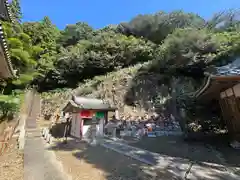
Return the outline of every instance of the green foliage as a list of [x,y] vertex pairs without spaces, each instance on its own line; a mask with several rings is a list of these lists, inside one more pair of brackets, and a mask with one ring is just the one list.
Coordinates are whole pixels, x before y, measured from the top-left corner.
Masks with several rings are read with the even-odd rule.
[[[6,34],[8,45],[10,49],[10,54],[13,66],[14,69],[18,70],[19,75],[20,74],[24,74],[30,76],[35,69],[38,63],[33,50],[32,48],[32,44],[30,36],[23,32],[21,28],[21,24],[17,25],[13,25],[9,23],[3,22],[4,31]],[[27,84],[33,80],[33,77],[29,78],[32,79],[28,81],[28,83],[23,79],[22,79],[20,75],[20,78],[16,80],[9,81],[6,89],[11,89],[13,90],[17,88],[23,88],[28,85]]]
[[231,10],[224,11],[214,14],[213,18],[209,21],[207,23],[206,27],[217,32],[230,31],[239,31],[240,29],[240,21],[239,17],[240,13],[240,10],[239,10],[229,9]]
[[[208,22],[196,14],[179,11],[174,11],[169,13],[161,12],[151,15],[140,15],[134,18],[129,23],[122,23],[118,25],[110,25],[101,29],[95,30],[86,23],[80,22],[71,25],[67,25],[63,31],[58,30],[47,16],[38,22],[25,22],[21,24],[13,24],[5,23],[5,31],[7,36],[13,63],[15,67],[19,70],[19,74],[24,74],[30,77],[27,81],[23,80],[23,85],[34,84],[38,86],[43,90],[67,87],[76,87],[78,83],[95,76],[103,74],[136,64],[151,61],[152,66],[150,70],[160,71],[175,73],[176,69],[182,68],[185,71],[193,71],[192,67],[198,67],[198,73],[201,73],[212,64],[217,65],[223,64],[223,60],[227,60],[237,55],[239,51],[239,35],[235,28],[239,23],[236,12],[229,11],[216,15]],[[12,83],[22,87],[20,78]],[[224,28],[218,25],[224,22]],[[37,76],[33,76],[31,72],[36,72]],[[33,79],[32,83],[29,79]]]
[[8,39],[9,45],[9,47],[13,49],[22,49],[23,45],[22,41],[20,39],[14,38],[10,38]]
[[23,30],[23,32],[29,35],[32,41],[31,54],[33,58],[37,60],[37,63],[35,67],[37,70],[39,74],[38,76],[34,78],[34,83],[37,84],[44,79],[45,75],[55,67],[53,65],[56,60],[57,52],[57,40],[60,36],[60,32],[56,27],[56,26],[52,24],[51,20],[46,16],[42,21],[38,22],[27,22],[22,24]]
[[192,13],[186,13],[182,11],[174,11],[170,13],[166,13],[161,11],[157,13],[152,15],[140,15],[131,20],[129,23],[123,23],[118,26],[118,31],[123,33],[127,35],[133,35],[139,37],[143,37],[152,41],[156,43],[160,43],[165,39],[167,35],[172,33],[175,29],[180,28],[190,27],[195,28],[200,28],[204,27],[205,21],[204,19],[197,15]]
[[19,96],[13,95],[0,95],[0,121],[4,120],[9,119],[9,116],[13,116],[11,115],[15,113],[18,112],[20,103],[20,101]]
[[44,83],[46,87],[48,83],[57,82],[61,83],[65,86],[75,87],[82,80],[91,78],[96,75],[100,75],[121,68],[141,62],[145,62],[153,59],[154,55],[154,50],[156,46],[152,43],[148,41],[130,36],[128,37],[122,34],[116,33],[112,31],[107,32],[103,32],[96,35],[87,40],[80,40],[75,46],[69,47],[66,49],[62,48],[59,57],[54,66],[57,69],[52,73],[55,73],[55,78],[51,73]]
[[[238,56],[240,52],[240,43],[239,26],[240,22],[237,15],[238,11],[228,11],[215,15],[211,20],[207,21],[195,14],[181,11],[175,11],[168,13],[164,12],[160,12],[150,15],[140,15],[134,18],[129,22],[116,25],[110,25],[100,29],[95,30],[86,23],[82,22],[66,26],[64,30],[60,31],[51,21],[46,15],[41,21],[35,22],[27,22],[21,23],[20,20],[22,15],[18,0],[14,0],[11,5],[11,10],[19,23],[10,23],[4,22],[4,32],[10,49],[10,53],[14,68],[18,70],[19,78],[14,80],[9,80],[7,84],[5,93],[11,94],[11,90],[22,89],[34,84],[38,86],[40,90],[45,91],[52,89],[70,87],[75,87],[86,79],[91,79],[98,75],[104,75],[112,71],[116,71],[139,63],[149,62],[148,69],[149,74],[153,70],[158,74],[165,73],[164,76],[179,76],[178,69],[191,75],[201,74],[211,66],[219,66],[227,63],[234,57]],[[90,92],[93,88],[85,88],[86,93]]]
[[45,49],[49,48],[51,50],[55,48],[57,39],[60,35],[60,31],[56,28],[56,26],[52,24],[51,20],[46,15],[42,21],[38,22],[26,22],[22,24],[23,30],[23,31],[31,37],[33,45],[37,45]]
[[71,45],[75,45],[81,40],[86,40],[92,37],[93,33],[93,28],[88,25],[88,24],[80,22],[77,23],[73,25],[67,25],[63,32],[61,34],[61,38],[60,36],[59,42],[61,45],[65,47]]
[[[3,22],[4,34],[7,40],[10,54],[14,69],[18,70],[18,78],[8,80],[1,84],[0,107],[0,119],[6,119],[10,115],[17,112],[23,99],[23,89],[36,84],[40,91],[52,90],[60,96],[54,98],[64,97],[63,103],[68,99],[71,89],[67,95],[62,88],[81,86],[75,91],[80,95],[94,94],[98,97],[107,99],[114,83],[119,84],[120,90],[125,97],[117,96],[118,106],[123,106],[123,99],[132,103],[139,103],[146,107],[148,102],[154,100],[156,104],[160,104],[164,98],[170,98],[171,94],[169,87],[174,79],[178,80],[176,95],[183,98],[177,98],[177,104],[193,107],[192,102],[182,95],[195,90],[203,80],[203,73],[212,67],[225,65],[240,55],[240,26],[239,11],[230,10],[216,14],[208,22],[196,14],[179,11],[174,11],[169,13],[163,12],[147,15],[140,15],[134,18],[129,22],[111,25],[96,30],[86,23],[82,22],[66,26],[63,31],[59,30],[46,15],[41,21],[20,23],[22,15],[19,0],[13,0],[10,7],[13,16],[16,21],[13,23]],[[168,95],[166,97],[160,88],[163,84]],[[53,100],[46,92],[47,99]]]
[[212,32],[207,29],[201,29],[201,30],[189,28],[184,29],[178,29],[167,37],[157,51],[158,57],[153,63],[153,67],[158,70],[161,69],[171,70],[182,69],[183,71],[195,73],[198,71],[198,73],[203,73],[209,65],[214,65],[219,66],[224,65],[234,57],[238,56],[239,52],[239,44],[240,32],[224,32],[216,33]]
[[11,14],[15,21],[20,22],[21,22],[22,14],[20,4],[20,0],[12,0],[10,4],[10,8]]
[[20,85],[25,85],[25,86],[29,84],[34,78],[35,77],[39,75],[39,73],[35,72],[32,73],[28,72],[28,74],[20,74],[17,79],[16,79],[11,82],[15,85],[22,86]]
[[213,60],[216,56],[217,51],[219,48],[220,44],[216,42],[214,42],[213,37],[212,39],[213,34],[204,29],[203,30],[189,29],[178,29],[172,34],[167,37],[164,42],[159,51],[161,55],[160,61],[161,60],[166,62],[163,63],[167,66],[185,66],[200,62],[208,62]]

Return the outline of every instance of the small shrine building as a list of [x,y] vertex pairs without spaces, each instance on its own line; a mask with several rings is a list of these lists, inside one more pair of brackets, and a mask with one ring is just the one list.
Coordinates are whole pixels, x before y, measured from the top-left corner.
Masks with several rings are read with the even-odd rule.
[[93,99],[82,97],[72,96],[72,98],[66,105],[63,109],[62,111],[66,113],[69,113],[72,117],[71,126],[71,130],[70,134],[74,137],[76,137],[82,139],[89,139],[92,134],[92,130],[95,129],[96,131],[96,135],[99,136],[103,136],[104,134],[104,125],[107,123],[108,119],[108,112],[115,112],[116,108],[115,107],[111,107],[110,104],[99,99]]

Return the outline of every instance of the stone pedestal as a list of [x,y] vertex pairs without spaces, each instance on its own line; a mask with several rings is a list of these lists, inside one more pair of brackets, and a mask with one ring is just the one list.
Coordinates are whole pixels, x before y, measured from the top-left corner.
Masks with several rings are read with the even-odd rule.
[[116,138],[116,128],[113,128],[113,133],[112,134],[113,138]]
[[98,137],[103,137],[104,135],[104,119],[100,119],[99,123],[100,124],[96,125],[96,132],[97,130],[96,135]]
[[49,134],[49,129],[46,129],[44,136],[44,139],[46,139],[48,134]]
[[98,143],[96,138],[93,138],[91,142],[90,143],[91,146],[96,146],[97,144]]
[[48,144],[53,144],[54,140],[54,139],[51,135],[48,142],[50,143]]
[[88,141],[90,145],[94,146],[97,145],[97,140],[96,139],[97,131],[96,133],[97,129],[97,125],[92,125],[90,129],[90,132],[89,141]]
[[50,142],[51,134],[48,134],[46,138],[46,141],[49,142]]

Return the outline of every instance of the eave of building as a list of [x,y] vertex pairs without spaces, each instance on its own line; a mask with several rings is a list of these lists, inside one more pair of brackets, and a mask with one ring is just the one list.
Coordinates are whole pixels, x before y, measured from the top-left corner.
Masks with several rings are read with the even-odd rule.
[[66,105],[62,110],[65,112],[71,112],[81,110],[91,110],[108,111],[114,111],[118,108],[112,107],[108,104],[104,103],[102,100],[96,99],[92,99],[80,97],[80,99],[84,101],[79,103],[78,99],[79,97],[77,97],[73,96],[71,100],[69,100],[69,101]]
[[[7,44],[6,40],[4,36],[4,30],[2,25],[0,21],[0,61],[1,65],[0,70],[0,79],[14,78],[15,76],[15,72],[13,69],[11,61]],[[2,13],[1,20],[6,21],[13,22],[13,19],[11,14],[9,5],[8,0],[1,0],[1,5],[2,5],[1,9]]]
[[1,1],[3,1],[1,3],[3,7],[2,8],[3,18],[2,16],[3,19],[2,20],[6,21],[13,22],[13,18],[10,11],[10,7],[8,1],[9,0],[0,0]]
[[6,79],[7,78],[11,78],[15,77],[15,73],[13,69],[8,48],[6,40],[4,36],[3,28],[1,22],[0,23],[0,61],[1,65],[0,70],[0,78]]
[[202,87],[197,90],[193,95],[193,96],[196,100],[203,101],[209,101],[213,99],[217,99],[220,97],[220,93],[225,90],[232,87],[237,84],[240,83],[240,76],[238,75],[229,75],[223,76],[207,74],[207,78],[204,83]]

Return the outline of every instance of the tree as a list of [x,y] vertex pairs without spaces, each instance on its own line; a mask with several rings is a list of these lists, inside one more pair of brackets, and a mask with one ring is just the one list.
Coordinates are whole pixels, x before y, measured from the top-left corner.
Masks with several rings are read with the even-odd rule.
[[12,0],[10,4],[10,8],[11,14],[14,19],[15,20],[17,20],[15,21],[19,23],[21,22],[22,14],[20,4],[20,0]]
[[36,68],[38,71],[39,75],[35,78],[34,83],[36,84],[43,80],[46,74],[54,68],[54,62],[56,61],[57,51],[57,41],[60,35],[60,32],[55,25],[54,26],[49,18],[50,17],[45,16],[42,21],[38,22],[29,23],[27,22],[22,24],[23,28],[23,31],[31,37],[32,43],[33,44],[32,49],[32,54],[37,60]]
[[200,28],[204,27],[205,21],[204,19],[197,15],[192,13],[185,13],[182,11],[174,11],[170,13],[166,13],[161,11],[153,15],[140,15],[134,18],[128,23],[121,23],[118,27],[118,31],[123,33],[124,34],[129,35],[133,35],[137,37],[143,37],[154,42],[159,44],[160,43],[167,37],[167,35],[172,33],[175,29],[180,28],[190,27],[195,28]]
[[153,64],[155,68],[169,71],[170,70],[175,70],[179,69],[185,73],[189,72],[192,77],[194,73],[203,75],[203,73],[210,65],[219,66],[227,64],[237,56],[239,55],[239,44],[240,32],[232,32],[216,33],[212,32],[207,29],[201,29],[201,30],[190,28],[184,29],[179,29],[165,39],[163,43],[158,49],[158,57]]
[[18,29],[12,28],[14,27],[11,23],[5,22],[4,21],[3,26],[6,34],[8,45],[10,49],[10,55],[11,59],[14,69],[18,70],[19,76],[19,78],[14,80],[9,80],[4,92],[5,93],[9,93],[13,90],[17,88],[22,88],[26,87],[27,83],[28,85],[38,73],[35,68],[38,63],[36,58],[39,54],[40,52],[41,51],[37,52],[32,44],[31,37],[27,35],[27,34],[23,32],[20,24]]
[[56,41],[59,37],[60,36],[60,32],[55,25],[54,26],[49,18],[50,17],[45,16],[42,21],[38,22],[26,22],[22,24],[23,27],[23,31],[31,37],[33,44],[34,45],[38,45],[43,48],[47,50],[56,50]]
[[75,87],[80,81],[115,70],[135,64],[139,62],[145,62],[153,59],[154,55],[154,50],[156,46],[152,43],[148,41],[130,36],[128,37],[122,34],[111,31],[103,31],[102,33],[98,33],[89,40],[81,40],[74,46],[65,49],[63,48],[61,54],[60,52],[59,57],[54,66],[56,69],[49,73],[43,83],[46,89],[48,87],[54,88],[50,85],[53,81],[55,86],[58,81],[60,86],[60,87],[65,86]]
[[20,95],[2,95],[1,93],[0,98],[0,122],[4,121],[5,120],[10,120],[14,117],[10,117],[15,113],[18,112],[20,103],[20,98],[18,96]]
[[217,14],[214,14],[213,18],[209,20],[206,24],[206,27],[212,30],[217,32],[230,31],[239,31],[240,29],[240,10],[237,10],[232,9],[228,10],[216,13]]
[[78,23],[71,25],[67,25],[65,29],[61,32],[61,36],[59,40],[59,42],[62,46],[66,47],[72,45],[76,45],[78,41],[82,40],[86,40],[92,37],[93,33],[93,28],[91,27],[86,23],[78,22]]

